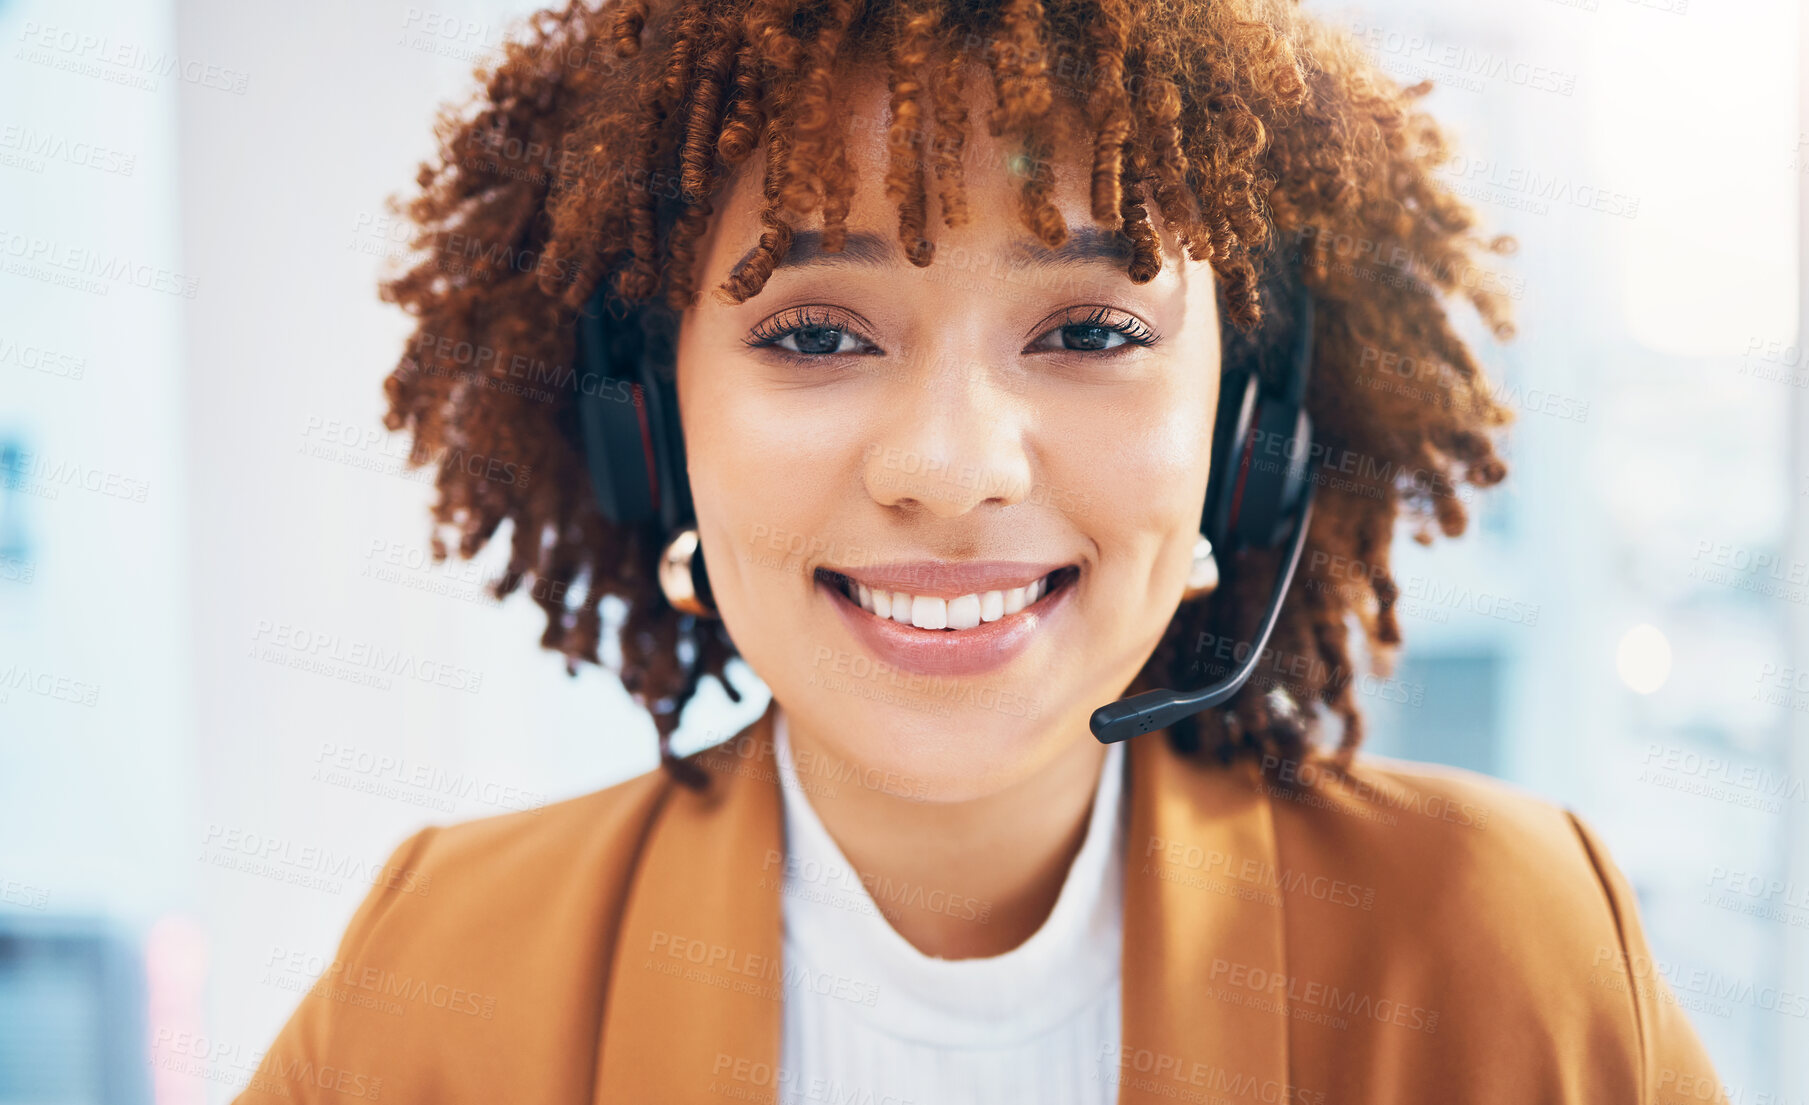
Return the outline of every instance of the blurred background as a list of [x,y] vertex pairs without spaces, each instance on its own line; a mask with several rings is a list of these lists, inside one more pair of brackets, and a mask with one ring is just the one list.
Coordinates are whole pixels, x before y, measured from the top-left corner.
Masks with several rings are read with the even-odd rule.
[[[498,559],[434,565],[427,549],[428,472],[405,469],[406,443],[382,432],[380,382],[399,351],[406,319],[376,299],[374,280],[407,237],[384,205],[430,153],[433,110],[470,92],[472,66],[496,55],[524,7],[508,0],[329,0],[305,6],[201,0],[0,0],[0,1102],[219,1102],[231,1097],[336,946],[339,933],[392,847],[419,826],[535,807],[654,768],[654,733],[612,677],[534,649],[542,618],[522,596],[499,608],[483,591]],[[1307,2],[1360,37],[1395,78],[1435,82],[1428,104],[1460,141],[1447,178],[1522,249],[1510,262],[1521,336],[1479,348],[1520,420],[1507,447],[1513,474],[1462,540],[1421,549],[1402,532],[1397,562],[1406,650],[1394,681],[1366,696],[1373,752],[1481,770],[1575,809],[1601,832],[1637,890],[1658,965],[1704,1038],[1736,1102],[1809,1102],[1809,377],[1803,326],[1809,30],[1788,0],[1385,0],[1345,6]],[[711,687],[686,717],[686,747],[722,740],[762,710],[763,692],[731,705]],[[381,654],[461,673],[436,684],[356,659]],[[1375,387],[1409,375],[1378,352]]]

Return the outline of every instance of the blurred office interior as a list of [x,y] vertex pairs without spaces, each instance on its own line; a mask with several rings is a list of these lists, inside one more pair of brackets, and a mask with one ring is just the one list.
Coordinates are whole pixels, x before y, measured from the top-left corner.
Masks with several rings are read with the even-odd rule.
[[[415,828],[557,801],[654,767],[652,727],[604,671],[568,678],[558,657],[535,648],[541,614],[520,596],[499,607],[482,590],[498,560],[434,565],[427,555],[427,473],[402,467],[406,444],[381,433],[382,381],[407,321],[375,298],[374,281],[405,240],[384,199],[410,185],[439,102],[462,98],[525,8],[498,0],[341,0],[302,7],[203,0],[0,0],[0,730],[0,1103],[203,1103],[230,1099],[332,950],[368,882],[255,859],[305,850],[343,872],[378,863]],[[1479,497],[1471,533],[1421,549],[1403,531],[1396,559],[1407,648],[1389,684],[1367,684],[1372,752],[1483,771],[1574,809],[1601,832],[1637,890],[1654,952],[1738,1102],[1809,1100],[1809,579],[1809,364],[1804,363],[1805,28],[1788,0],[1308,1],[1367,42],[1392,76],[1436,82],[1427,104],[1459,137],[1447,176],[1495,229],[1515,235],[1516,340],[1478,346],[1520,419],[1509,441],[1510,483]],[[371,642],[482,675],[474,686],[356,682],[272,662],[276,627]],[[26,258],[32,241],[119,258],[145,278],[56,280]],[[732,704],[710,689],[686,718],[687,747],[722,739],[765,707],[763,692]],[[402,763],[481,786],[380,785],[362,765]]]

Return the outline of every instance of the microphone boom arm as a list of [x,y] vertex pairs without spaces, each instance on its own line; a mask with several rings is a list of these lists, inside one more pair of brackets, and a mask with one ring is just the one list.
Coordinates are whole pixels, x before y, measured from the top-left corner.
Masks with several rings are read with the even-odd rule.
[[1253,674],[1275,625],[1302,552],[1311,516],[1314,484],[1309,478],[1302,490],[1302,501],[1295,533],[1249,655],[1229,677],[1194,691],[1151,690],[1101,706],[1090,715],[1089,726],[1100,743],[1114,743],[1161,728],[1165,728],[1186,717],[1218,705],[1232,698]]

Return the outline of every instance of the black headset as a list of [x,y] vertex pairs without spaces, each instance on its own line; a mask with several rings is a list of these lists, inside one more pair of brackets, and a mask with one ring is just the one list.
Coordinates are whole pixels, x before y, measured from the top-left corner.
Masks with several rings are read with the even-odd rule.
[[[1313,349],[1314,301],[1291,267],[1279,264],[1261,286],[1264,322],[1250,334],[1231,327],[1226,336],[1210,473],[1200,527],[1222,565],[1242,552],[1287,546],[1265,613],[1248,654],[1227,677],[1194,691],[1152,690],[1101,706],[1091,714],[1090,728],[1101,743],[1112,743],[1161,728],[1232,699],[1254,671],[1273,630],[1300,557],[1311,514],[1314,485],[1308,470],[1314,433],[1304,402]],[[589,475],[604,517],[621,527],[656,522],[667,536],[694,521],[676,391],[674,315],[656,306],[636,312],[641,325],[613,325],[608,306],[621,304],[601,288],[577,321],[578,418]],[[708,597],[708,580],[692,561],[698,594]]]

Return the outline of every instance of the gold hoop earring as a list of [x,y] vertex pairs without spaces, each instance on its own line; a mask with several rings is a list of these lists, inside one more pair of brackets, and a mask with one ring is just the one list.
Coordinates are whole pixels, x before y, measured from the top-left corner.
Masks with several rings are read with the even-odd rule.
[[1194,599],[1212,593],[1219,586],[1219,572],[1210,540],[1202,533],[1195,544],[1192,564],[1183,593],[1183,601]]
[[670,605],[683,613],[709,618],[718,616],[716,610],[702,599],[697,590],[693,569],[699,555],[699,534],[695,527],[687,527],[677,533],[665,547],[658,566],[658,579],[660,587]]

